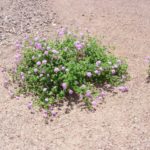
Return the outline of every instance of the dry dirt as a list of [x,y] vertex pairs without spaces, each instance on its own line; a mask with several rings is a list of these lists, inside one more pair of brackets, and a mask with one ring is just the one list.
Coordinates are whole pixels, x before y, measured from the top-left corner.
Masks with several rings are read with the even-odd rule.
[[99,107],[95,113],[88,113],[76,107],[68,114],[63,115],[52,122],[48,124],[45,124],[42,116],[38,113],[32,114],[27,110],[26,105],[29,99],[23,99],[17,100],[9,98],[7,90],[3,88],[3,76],[1,72],[0,77],[0,150],[150,150],[150,84],[146,83],[146,71],[148,66],[144,60],[147,55],[150,55],[150,0],[31,0],[0,0],[0,66],[10,66],[12,63],[15,50],[12,44],[15,40],[22,38],[26,33],[31,34],[35,32],[42,32],[46,34],[51,34],[57,27],[66,26],[72,29],[75,28],[83,29],[88,28],[91,33],[100,36],[104,36],[103,42],[116,47],[115,54],[122,57],[126,58],[129,65],[129,72],[131,76],[131,80],[127,84],[129,92],[124,94],[120,93],[112,97],[108,96],[103,104]]

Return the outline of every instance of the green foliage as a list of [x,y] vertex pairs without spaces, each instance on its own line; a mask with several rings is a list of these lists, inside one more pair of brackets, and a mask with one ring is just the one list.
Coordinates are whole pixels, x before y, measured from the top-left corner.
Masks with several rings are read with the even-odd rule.
[[17,70],[16,78],[20,85],[22,90],[26,93],[30,92],[34,94],[38,99],[38,104],[44,108],[48,108],[50,105],[57,104],[61,100],[62,100],[68,95],[72,96],[75,94],[82,95],[85,103],[90,107],[93,101],[91,97],[95,96],[97,92],[96,84],[101,86],[105,83],[113,85],[111,86],[116,86],[124,82],[127,74],[127,64],[114,56],[107,51],[107,48],[99,44],[96,39],[88,36],[84,37],[76,37],[72,35],[66,34],[62,38],[58,37],[55,41],[49,40],[35,40],[29,39],[25,41],[23,50],[22,54],[22,58],[18,65]]

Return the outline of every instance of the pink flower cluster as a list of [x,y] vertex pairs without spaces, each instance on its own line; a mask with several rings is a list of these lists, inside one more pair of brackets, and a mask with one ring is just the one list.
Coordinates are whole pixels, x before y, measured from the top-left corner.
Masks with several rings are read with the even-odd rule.
[[67,89],[67,84],[66,83],[62,83],[62,87],[64,91],[65,90]]
[[39,50],[42,50],[42,44],[40,43],[35,43],[35,48]]
[[120,86],[118,89],[122,92],[128,92],[128,88],[125,86]]
[[92,77],[92,73],[91,72],[87,72],[87,75],[86,73],[87,77],[91,78]]
[[39,67],[41,64],[41,62],[39,61],[36,63]]
[[22,46],[20,42],[18,40],[16,43],[16,47],[17,49],[21,49]]
[[76,41],[74,44],[77,50],[81,50],[84,46],[84,44],[79,41]]
[[52,50],[52,53],[55,54],[59,54],[59,51],[56,50]]
[[89,97],[91,97],[91,91],[89,90],[86,91],[86,96]]
[[54,72],[57,73],[61,70],[60,69],[56,67],[55,69],[54,67]]
[[96,65],[98,68],[101,63],[101,61],[97,61],[96,64]]
[[64,35],[66,33],[66,29],[65,28],[61,28],[58,32],[58,34],[60,37]]

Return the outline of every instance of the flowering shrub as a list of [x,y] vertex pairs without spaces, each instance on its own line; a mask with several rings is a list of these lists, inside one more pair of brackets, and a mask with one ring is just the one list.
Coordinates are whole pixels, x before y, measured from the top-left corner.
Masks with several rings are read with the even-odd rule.
[[[105,84],[109,84],[113,86],[116,86],[122,83],[126,80],[127,70],[127,64],[121,60],[117,58],[108,52],[107,48],[97,43],[96,39],[89,36],[84,36],[78,37],[71,34],[65,33],[62,29],[55,41],[49,40],[36,38],[32,40],[31,38],[26,39],[24,43],[23,49],[22,53],[17,55],[17,57],[22,58],[18,64],[16,73],[15,78],[21,87],[20,90],[26,93],[30,92],[34,94],[38,98],[37,102],[42,108],[47,109],[63,100],[66,96],[70,96],[79,95],[88,107],[89,109],[96,105],[94,99],[98,94],[97,85],[101,86]],[[32,107],[30,103],[28,107]]]

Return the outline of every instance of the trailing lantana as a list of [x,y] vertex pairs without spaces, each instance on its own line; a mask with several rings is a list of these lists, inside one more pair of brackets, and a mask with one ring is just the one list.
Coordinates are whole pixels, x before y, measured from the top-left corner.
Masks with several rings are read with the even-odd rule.
[[[37,102],[43,109],[47,110],[44,114],[50,113],[48,111],[53,105],[57,104],[68,96],[80,95],[83,101],[89,109],[94,108],[97,104],[96,99],[99,95],[99,91],[96,85],[102,86],[108,84],[112,86],[116,86],[121,84],[125,82],[127,78],[127,64],[123,61],[117,58],[110,53],[105,46],[103,46],[97,43],[96,39],[89,36],[80,35],[79,37],[67,32],[63,29],[61,29],[56,40],[49,40],[37,38],[27,38],[23,45],[22,52],[17,54],[17,68],[15,78],[19,85],[20,91],[33,93],[37,98]],[[28,108],[31,109],[32,102],[28,103]],[[101,97],[106,93],[102,92]],[[51,115],[54,115],[51,110]],[[16,47],[19,47],[18,43]]]

